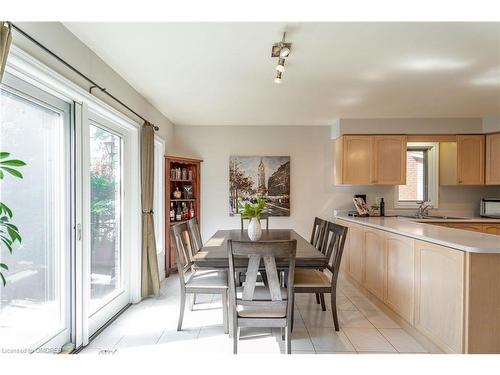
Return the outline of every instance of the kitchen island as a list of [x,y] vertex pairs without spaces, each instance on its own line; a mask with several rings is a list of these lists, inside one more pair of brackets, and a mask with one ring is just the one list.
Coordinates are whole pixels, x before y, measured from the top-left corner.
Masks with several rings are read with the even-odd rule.
[[454,353],[500,353],[500,236],[439,226],[434,222],[418,222],[414,219],[398,217],[374,217],[366,218],[338,216],[336,222],[349,228],[341,269],[343,274],[392,310],[412,327],[425,336],[445,352]]

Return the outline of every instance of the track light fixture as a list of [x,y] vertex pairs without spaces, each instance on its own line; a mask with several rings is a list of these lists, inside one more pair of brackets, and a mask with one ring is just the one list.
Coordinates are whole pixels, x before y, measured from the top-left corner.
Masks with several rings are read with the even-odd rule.
[[280,58],[278,64],[275,68],[278,72],[283,73],[285,70],[284,63],[285,65],[285,60],[284,58]]
[[282,78],[282,73],[278,71],[275,80],[274,78],[274,82],[279,84],[280,82],[281,84]]
[[285,42],[286,31],[285,33],[284,31],[282,41],[273,44],[272,48],[272,52],[271,57],[278,57],[278,63],[275,67],[277,74],[276,78],[274,80],[275,83],[281,83],[282,79],[282,74],[285,70],[285,59],[290,55],[291,49],[292,44]]

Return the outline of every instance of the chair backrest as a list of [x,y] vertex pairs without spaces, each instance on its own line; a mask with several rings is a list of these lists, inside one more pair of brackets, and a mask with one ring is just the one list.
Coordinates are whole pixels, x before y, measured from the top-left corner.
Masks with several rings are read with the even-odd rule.
[[203,244],[199,227],[196,218],[191,218],[187,223],[189,231],[190,241],[190,245],[191,251],[193,255],[195,254],[202,248]]
[[185,277],[185,273],[191,270],[192,263],[192,254],[190,248],[190,242],[189,229],[187,223],[180,223],[182,224],[177,224],[171,227],[171,240],[176,252],[176,262],[178,270],[179,276],[184,285]]
[[[293,301],[293,290],[296,250],[297,242],[295,239],[284,241],[267,241],[257,242],[228,240],[229,275],[230,296],[233,306],[242,305],[266,307],[279,306],[287,306],[287,316],[291,316],[291,308],[293,308],[293,303],[289,304],[286,302]],[[246,274],[246,278],[241,299],[236,298],[235,270],[234,257],[248,257],[248,265]],[[263,260],[267,278],[271,301],[254,300],[254,294],[257,278],[257,274],[261,264],[261,260]],[[282,261],[287,260],[288,279],[287,288],[287,301],[282,300],[281,290],[276,263],[276,259]]]
[[[269,228],[269,215],[267,214],[261,214],[260,217],[260,221],[265,220],[266,222],[266,228],[264,229],[268,230]],[[244,230],[244,222],[246,221],[250,222],[250,219],[245,218],[241,218],[241,230]]]
[[337,279],[345,242],[347,235],[348,229],[347,227],[330,222],[327,222],[325,229],[324,236],[324,244],[325,254],[328,260],[327,268],[332,272],[332,284],[336,283]]
[[313,246],[324,254],[324,236],[326,227],[328,222],[325,220],[315,217],[312,231],[311,236],[310,242]]

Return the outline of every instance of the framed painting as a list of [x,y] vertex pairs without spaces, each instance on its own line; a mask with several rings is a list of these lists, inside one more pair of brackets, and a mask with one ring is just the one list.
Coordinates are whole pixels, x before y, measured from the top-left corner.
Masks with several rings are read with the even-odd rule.
[[267,206],[264,212],[270,216],[290,216],[290,156],[230,156],[229,163],[229,188],[230,216],[239,214],[239,208],[241,204],[250,203],[255,203],[258,197],[264,198],[267,204]]

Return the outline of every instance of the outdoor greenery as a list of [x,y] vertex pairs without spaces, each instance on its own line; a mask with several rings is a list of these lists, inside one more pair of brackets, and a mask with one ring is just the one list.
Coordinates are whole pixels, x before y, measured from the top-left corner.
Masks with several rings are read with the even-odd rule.
[[[0,239],[2,244],[6,247],[10,254],[12,254],[14,242],[22,243],[22,238],[18,228],[12,221],[14,215],[11,209],[7,205],[0,201]],[[7,173],[18,178],[23,178],[22,173],[16,169],[26,165],[26,163],[20,160],[14,159],[8,159],[11,153],[5,152],[0,152],[0,180],[3,180]],[[0,263],[0,278],[4,287],[6,284],[6,280],[2,271],[6,271],[9,269],[6,263]]]
[[257,198],[257,203],[253,204],[247,203],[244,205],[240,204],[241,216],[242,218],[247,219],[251,219],[253,218],[260,219],[260,215],[262,212],[266,207],[266,201],[261,197]]

